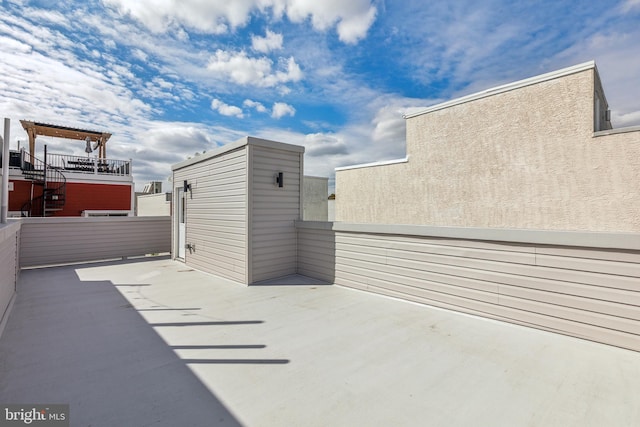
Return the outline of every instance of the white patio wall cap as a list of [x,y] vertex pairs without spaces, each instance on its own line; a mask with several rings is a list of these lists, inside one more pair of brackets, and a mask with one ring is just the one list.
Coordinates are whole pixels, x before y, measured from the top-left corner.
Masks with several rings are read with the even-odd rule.
[[386,160],[368,163],[351,165],[339,167],[335,167],[335,171],[340,171],[354,169],[372,167],[391,165],[396,164],[403,163],[407,163],[409,159],[407,155],[406,157],[399,159]]
[[295,221],[295,227],[302,228],[328,230],[340,232],[404,235],[471,240],[506,242],[527,244],[548,245],[558,245],[572,247],[582,247],[608,249],[618,249],[636,251],[640,250],[640,232],[620,232],[563,230],[469,227],[396,224],[354,223],[336,221],[332,222],[316,221]]
[[483,98],[517,89],[531,85],[573,74],[590,69],[597,69],[595,62],[596,61],[592,60],[587,62],[525,79],[491,88],[462,97],[434,105],[425,109],[412,113],[403,115],[404,118],[407,119],[435,111]]

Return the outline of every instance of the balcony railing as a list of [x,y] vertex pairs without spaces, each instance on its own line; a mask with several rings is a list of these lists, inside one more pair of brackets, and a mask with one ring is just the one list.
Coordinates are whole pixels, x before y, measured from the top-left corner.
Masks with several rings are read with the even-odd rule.
[[[101,159],[93,157],[87,157],[70,155],[54,154],[47,154],[46,162],[48,167],[64,171],[65,173],[74,173],[118,176],[131,176],[131,160]],[[25,165],[34,164],[31,160],[32,156],[27,151],[22,151],[22,160],[23,170]]]

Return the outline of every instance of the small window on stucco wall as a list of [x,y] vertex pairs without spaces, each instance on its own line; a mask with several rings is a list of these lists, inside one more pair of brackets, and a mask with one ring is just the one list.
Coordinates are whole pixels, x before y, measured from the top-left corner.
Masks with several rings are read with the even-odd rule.
[[608,106],[604,100],[600,92],[596,90],[594,94],[594,131],[608,130],[612,128],[608,112]]

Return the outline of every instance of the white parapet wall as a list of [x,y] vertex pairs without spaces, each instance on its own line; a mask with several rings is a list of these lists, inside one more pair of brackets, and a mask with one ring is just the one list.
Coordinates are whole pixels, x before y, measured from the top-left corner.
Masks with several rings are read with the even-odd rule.
[[170,252],[171,226],[170,217],[73,217],[25,218],[21,219],[19,263],[20,267],[28,267],[112,259]]
[[457,311],[560,333],[640,351],[640,233],[604,233],[387,225],[316,222],[298,222],[298,273],[340,285]]

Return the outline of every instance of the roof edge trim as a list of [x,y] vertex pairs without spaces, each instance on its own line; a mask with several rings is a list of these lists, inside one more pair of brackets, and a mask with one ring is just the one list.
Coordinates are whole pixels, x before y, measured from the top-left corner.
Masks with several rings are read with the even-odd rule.
[[215,148],[201,155],[195,156],[191,159],[187,159],[172,165],[171,169],[174,171],[213,158],[242,147],[250,145],[295,152],[305,152],[304,146],[300,146],[286,143],[247,136],[235,141]]
[[470,227],[388,224],[311,221],[295,221],[296,228],[302,228],[326,230],[351,233],[368,233],[402,235],[456,239],[547,245],[574,246],[578,247],[623,250],[632,250],[636,251],[640,249],[640,232],[621,232],[566,230],[521,229]]
[[382,166],[403,163],[407,163],[409,159],[408,156],[400,159],[387,160],[369,163],[351,165],[339,167],[335,167],[335,171],[341,171],[353,169],[372,167]]

